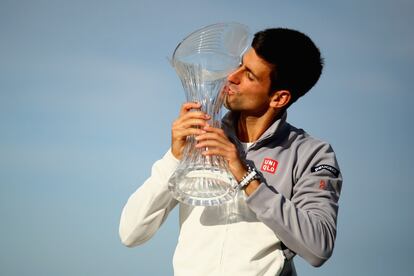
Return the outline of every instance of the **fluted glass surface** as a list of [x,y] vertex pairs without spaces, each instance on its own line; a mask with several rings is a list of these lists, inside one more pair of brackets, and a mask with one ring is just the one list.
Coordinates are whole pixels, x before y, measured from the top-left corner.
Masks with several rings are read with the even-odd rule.
[[[226,80],[227,75],[239,65],[241,57],[248,44],[249,34],[246,26],[236,23],[221,23],[208,26],[194,32],[185,38],[175,49],[171,62],[182,82],[186,95],[187,102],[200,102],[201,110],[212,116],[208,124],[220,128],[221,112],[224,96],[221,92]],[[174,173],[169,180],[169,188],[175,198],[185,204],[208,206],[217,205],[227,202],[233,198],[237,190],[237,184],[229,170],[226,161],[220,156],[205,156],[200,153],[206,149],[199,149],[195,147],[196,143],[194,136],[189,136],[183,153],[183,157]]]

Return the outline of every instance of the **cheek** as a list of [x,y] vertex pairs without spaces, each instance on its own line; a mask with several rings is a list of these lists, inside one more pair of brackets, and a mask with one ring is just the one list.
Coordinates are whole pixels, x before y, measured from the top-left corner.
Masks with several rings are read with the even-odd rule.
[[268,98],[264,95],[258,94],[251,93],[253,94],[249,94],[245,99],[246,108],[247,107],[250,109],[263,109],[263,108],[268,106],[269,104]]
[[262,89],[259,90],[254,92],[256,92],[257,93],[252,93],[250,99],[252,103],[254,103],[259,106],[268,105],[269,105],[270,98],[268,92]]
[[249,81],[246,81],[241,84],[240,89],[250,96],[251,95],[257,95],[259,92],[260,94],[261,89],[260,85],[257,83]]

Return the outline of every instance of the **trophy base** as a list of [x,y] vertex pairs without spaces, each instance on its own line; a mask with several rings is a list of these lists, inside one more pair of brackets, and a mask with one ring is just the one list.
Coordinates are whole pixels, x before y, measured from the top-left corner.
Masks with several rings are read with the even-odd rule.
[[223,204],[232,200],[235,196],[237,192],[237,184],[234,179],[229,173],[215,169],[209,169],[199,167],[201,168],[192,168],[192,170],[177,170],[169,180],[169,188],[175,198],[179,201],[189,205],[200,206],[214,206]]

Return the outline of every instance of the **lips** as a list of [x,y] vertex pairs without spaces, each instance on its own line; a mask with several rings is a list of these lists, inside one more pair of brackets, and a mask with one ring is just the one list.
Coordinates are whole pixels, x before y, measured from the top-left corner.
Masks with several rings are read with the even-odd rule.
[[234,94],[238,93],[238,91],[234,85],[229,84],[225,86],[225,92],[229,95],[236,95]]

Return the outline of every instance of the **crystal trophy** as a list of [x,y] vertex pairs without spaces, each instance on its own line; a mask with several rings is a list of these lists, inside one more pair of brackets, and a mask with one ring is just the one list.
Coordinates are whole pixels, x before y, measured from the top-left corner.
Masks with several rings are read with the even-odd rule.
[[[223,88],[227,80],[228,74],[235,70],[240,63],[241,57],[248,45],[249,35],[248,28],[244,25],[237,23],[221,23],[207,26],[196,31],[187,36],[176,48],[171,59],[171,63],[180,79],[186,94],[186,101],[191,102],[197,102],[201,104],[201,111],[209,114],[211,118],[208,123],[215,127],[220,127],[222,103],[224,99]],[[176,170],[169,180],[168,186],[174,197],[181,202],[191,205],[202,206],[211,206],[223,204],[233,199],[237,191],[237,183],[229,170],[226,160],[220,156],[202,156],[203,149],[195,148],[196,141],[194,136],[188,136],[181,160]]]

